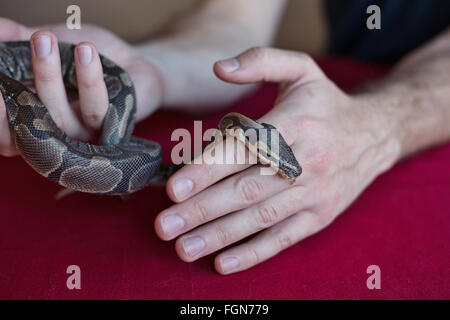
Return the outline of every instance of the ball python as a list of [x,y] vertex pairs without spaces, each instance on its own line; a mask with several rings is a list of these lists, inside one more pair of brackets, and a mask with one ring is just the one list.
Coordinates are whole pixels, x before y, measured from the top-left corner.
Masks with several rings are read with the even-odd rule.
[[[219,141],[224,137],[231,136],[242,142],[248,150],[256,156],[258,163],[270,166],[276,170],[281,176],[289,180],[294,181],[301,175],[302,169],[297,160],[292,150],[279,131],[272,125],[265,123],[260,123],[241,114],[237,113],[230,113],[221,119],[217,128],[215,137],[215,141]],[[211,143],[207,148],[213,146]]]
[[[109,106],[103,123],[99,146],[73,139],[60,130],[51,117],[47,109],[35,93],[25,86],[25,83],[32,83],[34,79],[29,41],[0,42],[0,89],[5,103],[9,126],[16,143],[17,149],[26,162],[37,172],[48,179],[68,189],[81,192],[110,195],[125,195],[133,193],[151,184],[165,182],[180,166],[162,164],[162,147],[157,143],[132,136],[135,123],[136,103],[135,89],[129,74],[116,64],[104,56],[100,55],[109,101]],[[247,141],[247,147],[256,145],[256,152],[261,163],[270,164],[278,159],[281,164],[280,173],[285,177],[291,179],[300,175],[301,169],[290,148],[281,136],[280,155],[271,154],[271,146],[259,141]],[[66,88],[77,89],[76,74],[74,60],[74,45],[59,42],[62,75]],[[275,128],[265,124],[260,124],[242,115],[234,113],[224,117],[219,124],[219,130],[224,132],[231,127],[248,128]]]

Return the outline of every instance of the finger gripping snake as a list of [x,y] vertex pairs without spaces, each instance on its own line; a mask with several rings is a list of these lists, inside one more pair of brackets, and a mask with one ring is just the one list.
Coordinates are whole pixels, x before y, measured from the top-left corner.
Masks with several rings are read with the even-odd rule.
[[[176,165],[162,165],[162,152],[160,144],[132,136],[136,118],[136,95],[134,86],[128,73],[108,58],[100,55],[109,101],[109,106],[103,123],[99,146],[72,139],[57,127],[41,99],[23,84],[33,82],[34,78],[29,41],[0,43],[0,90],[4,99],[10,128],[19,152],[28,164],[40,174],[50,180],[75,191],[111,195],[123,195],[133,193],[155,182],[164,182],[177,169]],[[77,84],[74,57],[74,44],[59,43],[62,76],[65,86],[70,89],[77,89]],[[280,157],[287,153],[287,164],[295,162],[293,171],[283,175],[288,178],[299,175],[302,171],[288,145],[281,145]],[[238,114],[234,114],[223,119],[219,125],[230,122],[238,126],[242,124],[260,126],[257,122]],[[283,174],[288,169],[280,168]]]

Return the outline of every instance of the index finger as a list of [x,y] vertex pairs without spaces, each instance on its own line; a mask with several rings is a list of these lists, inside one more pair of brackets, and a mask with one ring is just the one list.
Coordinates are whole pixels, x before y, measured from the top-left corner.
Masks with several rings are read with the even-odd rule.
[[218,149],[225,147],[225,153],[227,150],[227,143],[231,140],[236,143],[237,147],[233,149],[233,155],[225,155],[225,162],[213,163],[209,161],[205,161],[205,154],[203,153],[194,158],[191,164],[187,164],[173,175],[169,179],[166,186],[167,195],[175,202],[180,202],[189,198],[226,177],[241,171],[251,166],[249,162],[245,157],[247,152],[243,143],[231,137],[229,137],[216,144],[214,147]]
[[[189,198],[226,177],[241,171],[257,163],[257,156],[248,151],[243,142],[233,137],[227,135],[215,146],[216,150],[224,150],[224,155],[225,161],[211,164],[211,160],[205,163],[204,159],[205,153],[195,157],[191,164],[185,166],[173,175],[167,182],[166,189],[168,196],[175,202],[180,202]],[[269,123],[275,126],[280,133],[284,138],[288,145],[292,145],[294,141],[293,134],[288,132],[283,124],[293,127],[291,116],[278,108],[273,109],[267,114],[257,121],[262,122]]]

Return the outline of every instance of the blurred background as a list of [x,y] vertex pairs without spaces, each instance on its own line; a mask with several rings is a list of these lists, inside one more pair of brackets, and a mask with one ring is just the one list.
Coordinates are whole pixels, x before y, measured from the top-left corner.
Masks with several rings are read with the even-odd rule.
[[[149,36],[162,30],[167,22],[192,10],[201,0],[94,0],[57,0],[41,0],[37,1],[21,0],[0,0],[1,16],[29,26],[46,24],[63,23],[67,19],[66,8],[73,3],[81,6],[82,23],[91,23],[103,26],[131,42],[137,42],[148,39]],[[322,13],[322,0],[290,0],[277,37],[275,46],[286,49],[300,50],[315,54],[323,53],[327,38],[325,20]]]

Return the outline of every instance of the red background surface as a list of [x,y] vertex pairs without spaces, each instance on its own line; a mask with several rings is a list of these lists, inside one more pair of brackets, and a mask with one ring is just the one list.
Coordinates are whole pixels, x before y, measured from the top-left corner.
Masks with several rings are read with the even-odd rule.
[[[107,197],[77,194],[58,202],[53,199],[59,188],[38,175],[19,158],[0,160],[0,298],[41,299],[114,298],[119,299],[138,298],[161,299],[332,299],[381,298],[450,298],[450,144],[423,153],[400,163],[376,180],[347,211],[325,230],[285,251],[274,258],[250,270],[229,276],[220,276],[213,270],[211,257],[189,264],[178,259],[171,243],[165,243],[157,238],[153,230],[153,221],[156,214],[171,204],[162,188],[148,188],[134,196],[130,201],[123,202]],[[193,120],[203,120],[203,129],[214,127],[225,113],[236,110],[256,119],[270,109],[276,95],[276,86],[266,84],[256,93],[223,112],[202,117],[159,112],[137,127],[136,135],[158,141],[163,145],[166,162],[174,142],[170,142],[171,132],[177,128],[193,129]],[[387,68],[336,59],[327,59],[321,63],[327,74],[343,88],[348,89],[367,79],[382,75]],[[66,268],[71,264],[80,265],[81,271],[82,289],[70,291],[66,287]],[[381,268],[381,290],[368,290],[366,286],[366,267],[376,264]]]

